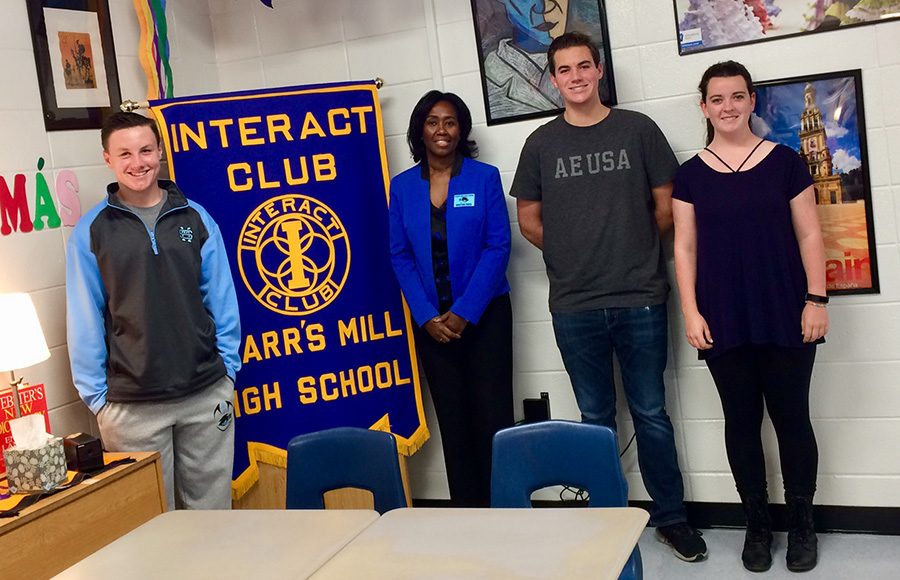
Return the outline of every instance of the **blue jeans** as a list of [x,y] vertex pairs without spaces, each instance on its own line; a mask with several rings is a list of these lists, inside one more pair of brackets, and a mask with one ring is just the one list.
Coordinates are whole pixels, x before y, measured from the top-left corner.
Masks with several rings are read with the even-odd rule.
[[556,341],[572,384],[583,422],[606,426],[615,430],[616,399],[612,360],[613,351],[618,358],[624,389],[636,432],[639,465],[643,481],[653,501],[650,520],[651,525],[663,526],[686,521],[682,475],[678,466],[673,428],[665,407],[665,388],[663,376],[667,361],[667,313],[665,303],[655,306],[631,308],[611,308],[575,313],[554,313],[552,317]]

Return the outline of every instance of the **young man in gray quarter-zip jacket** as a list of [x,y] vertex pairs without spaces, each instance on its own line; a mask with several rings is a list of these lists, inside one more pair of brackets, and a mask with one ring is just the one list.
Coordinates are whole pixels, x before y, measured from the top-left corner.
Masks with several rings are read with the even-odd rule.
[[109,451],[160,451],[169,508],[226,509],[231,505],[231,479],[234,448],[233,399],[234,377],[241,364],[239,355],[240,331],[237,300],[222,238],[216,223],[202,207],[186,198],[174,182],[159,179],[162,152],[159,131],[152,120],[133,113],[115,113],[107,119],[101,133],[104,160],[118,180],[108,186],[107,198],[81,218],[67,244],[67,316],[68,344],[74,383],[86,405],[96,414],[105,448]]

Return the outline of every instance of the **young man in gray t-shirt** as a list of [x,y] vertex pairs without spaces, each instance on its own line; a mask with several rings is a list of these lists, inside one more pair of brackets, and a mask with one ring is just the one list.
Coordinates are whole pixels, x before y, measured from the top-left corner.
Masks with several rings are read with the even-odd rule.
[[677,557],[691,562],[704,559],[708,550],[700,534],[686,523],[682,476],[678,466],[672,424],[666,412],[663,376],[667,354],[667,281],[659,234],[672,226],[671,201],[672,179],[679,164],[654,121],[639,113],[607,107],[600,102],[598,87],[602,72],[598,52],[588,36],[568,32],[551,43],[548,55],[552,81],[565,101],[565,113],[534,131],[524,145],[510,194],[516,197],[521,234],[543,252],[550,283],[550,308],[556,340],[573,387],[583,422],[615,427],[615,391],[612,367],[613,351],[619,360],[624,388],[635,427],[641,476],[653,502],[650,518],[661,540],[671,544]]

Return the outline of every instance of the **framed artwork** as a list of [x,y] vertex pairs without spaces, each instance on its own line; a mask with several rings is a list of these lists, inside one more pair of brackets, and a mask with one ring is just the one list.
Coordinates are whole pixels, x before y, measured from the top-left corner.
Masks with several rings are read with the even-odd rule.
[[106,116],[117,110],[121,100],[109,12],[108,0],[26,0],[46,131],[99,128]]
[[900,19],[900,0],[673,0],[677,35],[680,55],[750,43]]
[[826,284],[829,295],[879,293],[879,284],[867,150],[861,76],[861,70],[844,71],[756,83],[756,105],[752,122],[754,133],[798,151],[807,164],[814,183],[817,205],[826,251]]
[[471,0],[487,123],[491,125],[554,115],[562,111],[564,105],[558,92],[551,82],[546,53],[552,40],[565,32],[578,31],[589,35],[599,50],[603,71],[600,87],[601,100],[608,105],[616,104],[615,86],[609,45],[605,6],[603,0]]

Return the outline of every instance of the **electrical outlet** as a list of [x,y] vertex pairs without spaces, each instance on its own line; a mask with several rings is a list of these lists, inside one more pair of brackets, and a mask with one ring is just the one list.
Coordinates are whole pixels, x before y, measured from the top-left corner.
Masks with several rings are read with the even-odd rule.
[[545,392],[540,392],[540,398],[531,398],[523,400],[524,423],[532,423],[549,420],[551,416],[550,413],[550,406],[549,393]]

